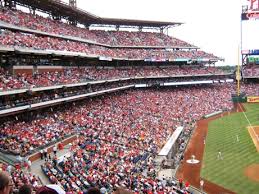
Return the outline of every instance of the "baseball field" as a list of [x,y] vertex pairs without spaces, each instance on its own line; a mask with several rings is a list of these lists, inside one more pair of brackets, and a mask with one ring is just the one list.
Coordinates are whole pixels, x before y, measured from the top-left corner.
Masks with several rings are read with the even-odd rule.
[[[234,192],[240,194],[259,194],[259,104],[249,104],[247,103],[243,105],[245,112],[240,112],[232,113],[216,119],[208,123],[208,132],[206,137],[205,150],[203,156],[200,176],[209,181]],[[220,151],[222,158],[217,157]]]

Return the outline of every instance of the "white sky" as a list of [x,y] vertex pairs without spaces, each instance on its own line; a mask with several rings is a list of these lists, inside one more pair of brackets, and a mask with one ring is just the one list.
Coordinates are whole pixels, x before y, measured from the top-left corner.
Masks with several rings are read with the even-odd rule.
[[[229,65],[237,64],[238,56],[238,46],[240,43],[240,17],[242,4],[247,4],[247,0],[159,0],[161,1],[153,0],[77,0],[78,7],[98,16],[104,17],[121,18],[134,19],[151,20],[180,22],[186,23],[179,27],[173,28],[170,34],[176,37],[198,46],[204,51],[215,54],[217,56],[225,58],[224,64]],[[255,42],[254,40],[256,34],[259,34],[259,28],[255,29],[255,25],[259,25],[259,21],[249,26],[254,30],[250,30],[243,33],[243,42],[246,47],[256,42],[259,50],[259,37]],[[247,23],[243,22],[243,26],[247,26]],[[257,33],[253,32],[257,29]],[[256,48],[256,44],[252,46]],[[245,43],[249,42],[248,45]]]

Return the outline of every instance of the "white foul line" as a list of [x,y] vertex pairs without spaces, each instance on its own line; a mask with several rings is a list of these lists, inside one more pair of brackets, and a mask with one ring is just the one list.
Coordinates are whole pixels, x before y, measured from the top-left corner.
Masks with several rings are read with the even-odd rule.
[[251,124],[251,123],[247,117],[244,111],[238,102],[238,106],[239,104],[241,111],[242,109],[242,112],[244,115],[250,126],[251,127],[254,134],[258,142],[259,142],[259,139],[257,134],[256,134],[254,129],[252,125]]

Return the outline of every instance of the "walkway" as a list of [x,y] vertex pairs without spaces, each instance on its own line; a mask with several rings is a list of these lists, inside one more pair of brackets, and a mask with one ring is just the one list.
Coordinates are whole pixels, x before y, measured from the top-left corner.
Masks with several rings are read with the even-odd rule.
[[[39,177],[44,185],[49,184],[50,184],[50,183],[48,179],[41,169],[41,166],[44,162],[44,160],[39,159],[35,161],[32,164],[31,168],[31,172],[36,175],[39,176]],[[64,147],[64,149],[57,152],[57,156],[58,158],[68,153],[69,151],[68,147],[70,146],[68,145]],[[51,153],[51,157],[55,156],[53,155],[55,154]]]

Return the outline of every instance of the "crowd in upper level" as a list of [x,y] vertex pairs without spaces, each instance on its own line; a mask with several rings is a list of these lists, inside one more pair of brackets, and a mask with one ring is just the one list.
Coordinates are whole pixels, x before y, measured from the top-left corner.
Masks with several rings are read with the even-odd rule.
[[137,59],[141,60],[148,59],[165,60],[183,58],[191,59],[204,58],[209,59],[213,59],[218,58],[211,54],[207,53],[203,51],[194,49],[190,50],[174,50],[143,48],[144,49],[136,48],[109,48],[101,46],[79,42],[58,38],[51,37],[47,36],[41,36],[33,34],[24,33],[5,30],[1,33],[0,37],[0,41],[1,45],[8,46],[20,47],[33,49],[50,50],[63,51],[80,52],[85,53],[88,55],[102,56],[109,57],[129,59]]
[[169,76],[190,75],[213,74],[224,74],[223,71],[215,67],[210,67],[195,65],[197,66],[184,66],[180,67],[178,66],[156,67],[136,67],[114,68],[92,67],[79,67],[65,68],[55,71],[46,71],[33,74],[17,73],[16,75],[12,75],[6,71],[2,68],[0,68],[0,91],[25,88],[40,87],[57,85],[75,83],[83,82],[91,80],[105,80],[119,78],[139,77],[154,76]]
[[[18,31],[14,32],[7,30],[3,30],[0,36],[1,45],[8,46],[13,46],[34,49],[65,51],[82,52],[91,55],[117,58],[132,59],[137,59],[142,60],[146,59],[161,60],[165,60],[181,58],[194,59],[200,58],[213,59],[218,59],[213,55],[200,50],[195,49],[187,50],[168,50],[167,47],[187,47],[189,48],[194,46],[175,38],[173,38],[162,33],[142,32],[116,31],[88,30],[88,29],[76,27],[59,21],[37,15],[28,14],[21,11],[2,8],[0,11],[0,20],[15,25],[27,27],[31,29],[61,35],[66,35],[84,38],[101,43],[116,46],[128,46],[128,48],[110,48],[93,44],[78,42],[61,38],[56,38],[45,35],[37,35]],[[151,48],[129,48],[129,47],[137,46],[164,47],[159,49]]]
[[257,77],[258,79],[259,75],[259,65],[253,65],[249,64],[245,66],[242,72],[244,77]]
[[171,76],[192,75],[196,75],[211,74],[215,75],[216,74],[225,74],[223,73],[225,72],[218,68],[214,67],[209,67],[196,65],[196,66],[179,66],[157,67],[142,67],[136,68],[132,67],[128,68],[118,68],[114,69],[102,68],[103,69],[95,68],[91,68],[85,69],[87,74],[89,78],[96,80],[105,79],[121,78],[132,77],[137,77],[158,76]]
[[12,94],[8,97],[4,95],[0,97],[0,111],[3,110],[21,107],[26,108],[34,106],[42,106],[42,102],[44,105],[44,102],[49,103],[59,100],[63,101],[70,97],[76,97],[84,95],[88,95],[92,94],[96,92],[104,92],[108,90],[113,90],[117,88],[125,87],[134,85],[137,82],[129,80],[124,81],[111,81],[107,82],[102,80],[101,83],[96,83],[88,84],[91,82],[84,83],[77,87],[58,87],[55,89],[49,89],[45,90],[44,88],[34,93],[33,89],[24,89],[28,92],[21,91],[16,94]]
[[49,71],[38,73],[31,74],[19,73],[17,75],[13,75],[2,68],[0,68],[0,90],[20,89],[23,88],[40,87],[57,85],[84,82],[84,81],[89,80],[84,68],[72,68],[64,69],[60,71]]
[[162,33],[142,32],[116,31],[89,30],[85,28],[81,28],[64,23],[61,21],[54,20],[50,18],[46,18],[38,15],[34,15],[17,10],[13,10],[5,8],[0,9],[0,20],[17,26],[26,27],[30,29],[37,30],[54,34],[61,35],[65,35],[87,39],[93,41],[104,44],[115,46],[162,46],[166,47],[170,46],[179,47],[193,47],[188,43],[183,41],[166,35]]

